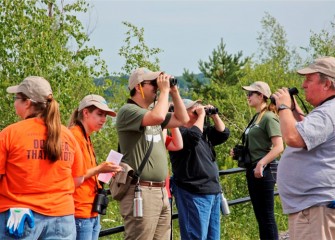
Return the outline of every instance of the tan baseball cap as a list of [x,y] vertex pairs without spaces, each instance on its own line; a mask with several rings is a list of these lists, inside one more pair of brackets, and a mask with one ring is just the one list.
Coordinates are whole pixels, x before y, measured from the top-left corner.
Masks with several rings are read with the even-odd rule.
[[308,67],[301,69],[297,71],[299,74],[304,75],[319,72],[331,77],[335,78],[335,58],[333,57],[322,57],[314,60],[315,61],[308,66]]
[[257,81],[248,86],[243,86],[242,88],[247,91],[256,91],[261,93],[268,98],[271,96],[271,91],[269,85],[266,83],[261,81]]
[[154,72],[146,68],[139,68],[135,70],[134,70],[130,76],[128,86],[129,90],[131,90],[138,84],[144,81],[149,80],[149,81],[156,80],[158,77],[162,72]]
[[47,80],[42,77],[36,76],[30,76],[26,78],[18,85],[9,87],[7,89],[8,94],[9,93],[22,93],[26,95],[27,97],[35,102],[39,102],[44,103],[46,102],[49,95],[52,94],[52,90],[50,84]]
[[84,97],[81,101],[78,108],[78,111],[80,111],[85,108],[93,105],[94,106],[95,106],[101,110],[105,111],[108,115],[115,117],[116,115],[116,114],[113,110],[108,107],[107,102],[103,97],[99,95],[92,94]]
[[186,109],[188,109],[194,106],[195,104],[200,103],[201,103],[201,100],[198,100],[194,101],[190,99],[182,99],[182,100],[184,104]]

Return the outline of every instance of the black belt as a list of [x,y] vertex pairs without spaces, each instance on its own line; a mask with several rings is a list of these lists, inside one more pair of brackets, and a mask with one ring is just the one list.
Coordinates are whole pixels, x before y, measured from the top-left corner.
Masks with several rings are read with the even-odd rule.
[[[159,182],[148,181],[140,180],[139,183],[140,186],[156,187],[165,187],[166,183],[165,185],[165,181]],[[136,185],[138,183],[137,179],[133,179],[131,182],[131,184]]]

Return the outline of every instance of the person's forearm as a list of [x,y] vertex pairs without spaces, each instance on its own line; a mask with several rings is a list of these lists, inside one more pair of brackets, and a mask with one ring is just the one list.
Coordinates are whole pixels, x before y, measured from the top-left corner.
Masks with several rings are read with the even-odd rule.
[[193,125],[198,127],[199,128],[201,132],[203,132],[204,122],[205,116],[199,116],[195,123]]
[[225,129],[225,125],[222,120],[219,116],[218,114],[214,114],[212,118],[214,122],[214,126],[217,131],[219,132],[223,132]]
[[99,173],[99,166],[98,166],[91,168],[87,170],[86,174],[84,176],[84,180],[86,180],[92,177],[93,176],[98,175]]
[[282,134],[283,141],[289,146],[294,147],[305,147],[305,144],[295,126],[297,122],[293,115],[292,111],[290,109],[286,109],[279,112],[279,117],[280,127]]
[[182,123],[183,124],[185,124],[189,121],[189,117],[187,111],[178,91],[172,91],[171,94],[174,106],[174,111],[176,119]]
[[298,122],[303,120],[305,116],[304,115],[304,114],[300,108],[299,109],[295,108],[297,109],[292,110],[293,115],[296,120],[297,122],[298,120]]
[[279,147],[273,147],[270,152],[263,157],[262,160],[261,159],[263,165],[266,165],[270,163],[276,158],[279,156],[282,151],[283,150]]
[[177,128],[174,128],[170,129],[170,130],[172,138],[172,142],[174,145],[176,149],[182,149],[183,147],[183,143],[182,136],[179,129]]
[[168,91],[165,91],[161,92],[158,98],[157,105],[153,108],[152,112],[153,114],[158,116],[162,119],[164,120],[168,111],[168,99],[169,93]]
[[295,98],[294,97],[294,101],[292,105],[294,107],[290,107],[292,108],[292,112],[294,117],[298,122],[303,120],[304,118],[304,113],[302,109],[300,107]]

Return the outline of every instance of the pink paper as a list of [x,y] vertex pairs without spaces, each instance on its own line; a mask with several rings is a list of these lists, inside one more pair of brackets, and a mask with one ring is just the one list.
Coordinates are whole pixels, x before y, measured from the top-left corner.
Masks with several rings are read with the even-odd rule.
[[[123,156],[123,154],[121,154],[113,150],[111,150],[106,160],[108,162],[113,162],[118,165],[119,165],[120,162]],[[102,173],[98,175],[98,180],[104,182],[104,183],[108,183],[110,180],[112,176],[112,173]]]

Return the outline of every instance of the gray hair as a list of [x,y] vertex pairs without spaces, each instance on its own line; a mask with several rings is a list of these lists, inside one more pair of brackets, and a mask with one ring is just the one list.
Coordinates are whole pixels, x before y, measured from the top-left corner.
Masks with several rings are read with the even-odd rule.
[[331,90],[335,90],[335,78],[329,76],[325,74],[319,72],[320,80],[322,82],[324,82],[328,80],[332,82],[331,88],[333,89]]

